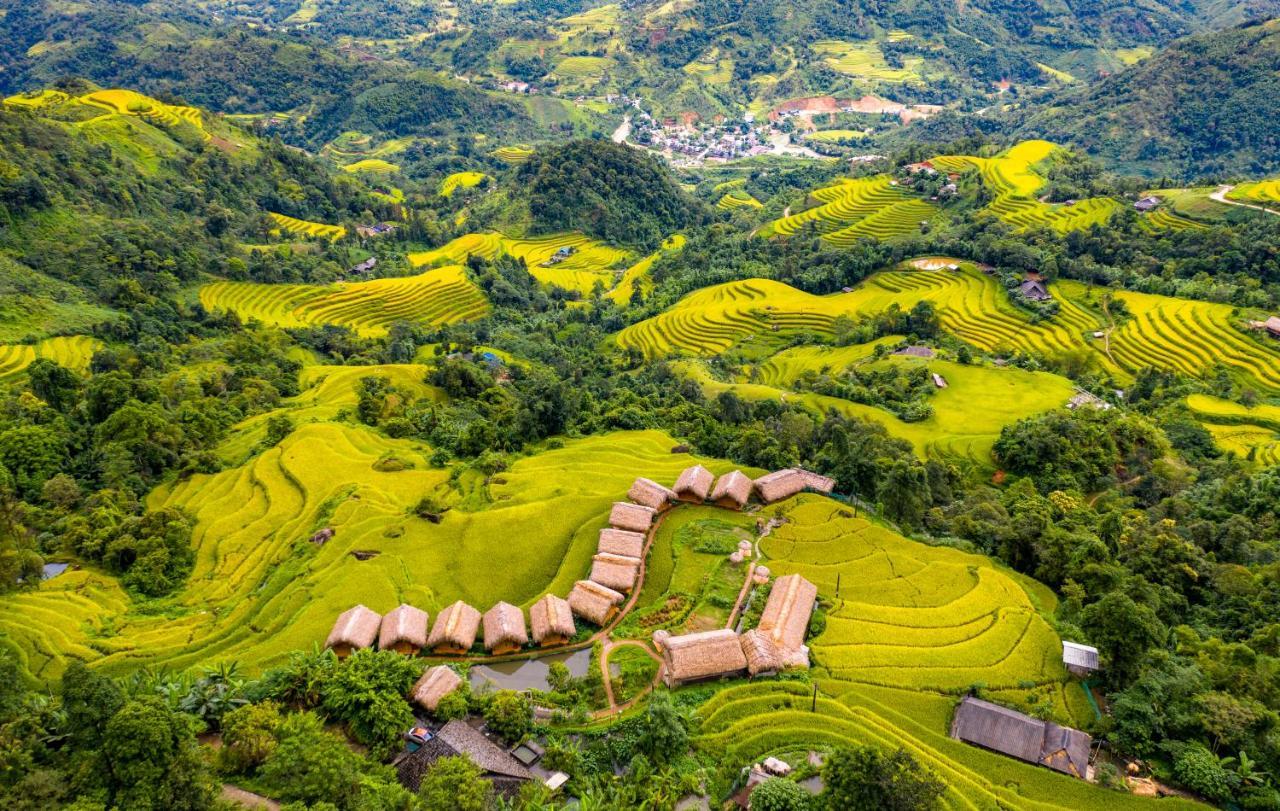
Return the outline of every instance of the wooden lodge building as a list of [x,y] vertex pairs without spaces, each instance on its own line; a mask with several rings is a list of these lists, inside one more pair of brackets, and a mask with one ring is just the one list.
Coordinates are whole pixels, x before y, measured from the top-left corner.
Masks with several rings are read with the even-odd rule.
[[504,655],[519,651],[529,640],[523,613],[518,607],[506,602],[499,602],[483,615],[484,647],[493,655]]
[[438,665],[427,669],[414,685],[410,693],[411,700],[430,713],[434,712],[443,698],[458,688],[462,683],[461,677],[452,669],[443,665]]
[[426,646],[428,631],[428,613],[408,604],[402,604],[382,617],[378,642],[379,650],[394,650],[402,654],[415,655]]
[[568,601],[552,594],[547,594],[531,606],[529,614],[534,643],[543,647],[566,644],[576,633],[572,610]]
[[967,696],[956,709],[950,732],[952,738],[1083,779],[1087,778],[1091,743],[1090,736],[1080,731],[1041,720],[998,705]]
[[428,768],[444,757],[461,756],[469,760],[481,770],[481,777],[492,784],[495,792],[509,799],[515,797],[525,783],[535,779],[533,773],[511,755],[463,720],[455,720],[447,723],[418,748],[399,761],[396,768],[400,783],[416,793]]
[[341,660],[357,650],[371,647],[377,639],[381,629],[382,616],[363,605],[358,605],[339,615],[325,643],[325,647],[331,649]]
[[438,614],[427,641],[427,647],[437,654],[466,654],[474,644],[480,627],[481,615],[478,610],[461,601],[457,601]]

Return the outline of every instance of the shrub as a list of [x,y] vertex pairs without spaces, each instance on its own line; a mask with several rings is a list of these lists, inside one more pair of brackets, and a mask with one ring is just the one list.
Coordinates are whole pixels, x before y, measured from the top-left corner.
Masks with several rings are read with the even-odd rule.
[[524,695],[513,691],[505,690],[499,692],[492,697],[484,711],[484,718],[489,729],[505,739],[513,742],[522,739],[531,729],[533,717],[533,706]]
[[1231,798],[1233,785],[1233,775],[1224,768],[1216,756],[1200,744],[1189,744],[1175,757],[1174,774],[1177,780],[1188,788],[1212,800],[1221,802]]
[[753,811],[806,811],[811,807],[812,799],[808,791],[793,781],[775,777],[763,782],[754,789],[750,796],[750,806]]

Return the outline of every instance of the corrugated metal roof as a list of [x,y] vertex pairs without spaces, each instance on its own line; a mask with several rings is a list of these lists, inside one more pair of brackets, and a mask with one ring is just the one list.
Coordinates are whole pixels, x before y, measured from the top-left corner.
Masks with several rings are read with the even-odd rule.
[[1099,666],[1099,654],[1097,649],[1093,647],[1063,640],[1063,661],[1065,665],[1097,670]]

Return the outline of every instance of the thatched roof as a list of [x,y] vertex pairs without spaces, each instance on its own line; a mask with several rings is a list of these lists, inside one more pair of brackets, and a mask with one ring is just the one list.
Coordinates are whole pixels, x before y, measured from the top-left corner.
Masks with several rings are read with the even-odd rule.
[[750,498],[753,487],[753,481],[738,469],[728,474],[722,475],[716,482],[710,494],[710,500],[717,502],[728,500],[741,507],[746,505]]
[[455,671],[445,665],[439,665],[427,669],[414,685],[410,694],[411,700],[430,712],[435,711],[441,699],[462,685],[462,680]]
[[755,488],[764,502],[771,503],[790,497],[807,490],[828,494],[834,489],[834,480],[811,472],[799,469],[784,469],[763,476],[755,481]]
[[379,647],[384,650],[390,649],[398,643],[405,643],[417,648],[425,648],[428,629],[428,613],[418,608],[404,603],[382,617],[379,638]]
[[562,636],[566,638],[572,637],[576,631],[570,604],[564,599],[548,593],[530,607],[529,616],[534,642],[541,644],[548,636]]
[[665,678],[669,685],[739,673],[747,670],[748,663],[737,634],[731,628],[708,631],[669,637],[664,640],[661,648],[666,668]]
[[517,606],[504,602],[499,602],[483,615],[484,643],[486,649],[491,650],[503,643],[522,646],[528,642],[528,635],[523,613]]
[[699,502],[705,501],[709,494],[715,477],[709,470],[699,464],[685,469],[676,480],[673,490],[679,498],[695,500]]
[[428,639],[428,647],[434,648],[442,645],[463,650],[468,649],[474,644],[482,617],[478,610],[459,600],[449,606],[438,614]]
[[440,758],[462,755],[481,769],[481,777],[491,782],[497,792],[509,797],[517,793],[521,784],[533,779],[534,775],[516,759],[463,720],[455,720],[447,723],[426,743],[397,764],[398,777],[401,783],[412,791],[418,791],[424,773]]
[[649,479],[641,477],[635,480],[627,495],[630,499],[638,504],[657,510],[663,509],[672,501],[676,499],[676,494],[671,490]]
[[656,515],[653,508],[625,502],[615,502],[610,513],[609,522],[612,526],[623,530],[643,533],[648,531],[652,525]]
[[598,552],[638,558],[642,556],[646,539],[645,534],[604,527],[600,532],[598,544]]
[[756,629],[752,629],[741,635],[740,642],[743,652],[746,657],[749,673],[753,676],[763,672],[777,671],[783,667],[783,661],[772,639],[766,634]]
[[381,615],[362,605],[358,605],[339,615],[325,643],[328,648],[344,646],[354,649],[368,648],[375,642],[381,627]]
[[950,732],[952,738],[970,743],[1032,763],[1037,763],[1074,776],[1083,777],[1086,773],[1091,742],[1089,735],[1077,730],[1057,726],[1007,708],[967,696],[956,709]]
[[598,583],[587,580],[581,580],[576,582],[568,598],[568,602],[574,614],[598,625],[604,625],[611,609],[625,599],[624,595]]
[[779,577],[775,581],[758,625],[760,631],[767,634],[779,650],[794,650],[803,646],[818,590],[816,586],[798,574]]
[[594,556],[590,578],[594,582],[619,591],[629,591],[635,584],[641,564],[640,558],[613,554],[603,553]]

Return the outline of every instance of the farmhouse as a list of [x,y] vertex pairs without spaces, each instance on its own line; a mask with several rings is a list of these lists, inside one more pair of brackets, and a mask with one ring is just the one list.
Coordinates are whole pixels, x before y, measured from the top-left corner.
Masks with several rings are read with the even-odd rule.
[[1022,296],[1028,300],[1038,302],[1049,301],[1052,297],[1048,291],[1046,283],[1040,278],[1032,278],[1029,276],[1020,284],[1019,289]]
[[1273,338],[1280,338],[1280,316],[1271,316],[1262,323],[1263,329]]
[[598,552],[635,558],[641,557],[643,553],[646,537],[643,533],[632,532],[611,528],[605,528],[600,531],[598,545]]
[[461,601],[457,601],[438,614],[428,639],[428,647],[439,654],[465,654],[474,644],[481,621],[481,615],[478,610]]
[[934,358],[934,350],[930,347],[922,345],[904,346],[892,353],[897,356],[914,357],[928,359]]
[[1140,212],[1148,212],[1158,207],[1162,202],[1162,198],[1155,196],[1147,196],[1134,203],[1134,208]]
[[953,738],[1032,763],[1036,763],[1066,774],[1082,778],[1087,776],[1091,737],[1082,732],[1037,719],[992,703],[966,696],[957,708],[953,720],[950,734]]
[[394,650],[403,654],[414,655],[426,645],[428,626],[428,613],[408,604],[402,604],[382,617],[378,644],[381,650]]
[[1063,663],[1071,674],[1081,678],[1086,678],[1099,670],[1099,654],[1097,648],[1064,640],[1062,644],[1063,648]]
[[700,504],[706,501],[712,487],[714,476],[711,472],[701,465],[695,465],[684,470],[678,478],[673,489],[678,499],[682,501]]
[[660,630],[654,633],[653,642],[662,655],[665,666],[663,679],[670,688],[691,682],[729,676],[738,676],[748,672],[748,662],[738,635],[732,629],[719,629],[671,637],[669,632]]
[[768,504],[785,499],[805,491],[814,491],[824,494],[829,494],[833,491],[835,482],[830,478],[796,468],[780,470],[761,477],[755,481],[755,488],[762,501]]
[[551,594],[547,594],[531,606],[529,613],[533,640],[538,646],[549,646],[566,644],[576,631],[572,610],[567,600]]
[[515,796],[523,784],[533,779],[534,775],[516,759],[463,720],[455,720],[448,723],[423,743],[421,747],[408,755],[397,764],[398,778],[402,785],[416,793],[420,785],[424,774],[438,759],[462,755],[480,768],[482,778],[492,783],[495,792],[509,798]]
[[484,645],[492,655],[503,655],[517,651],[528,642],[528,635],[523,614],[519,608],[506,602],[499,602],[483,615]]
[[818,591],[815,585],[800,575],[792,574],[776,578],[758,625],[758,630],[770,638],[786,665],[808,667],[808,650],[804,643]]
[[717,481],[710,494],[710,499],[718,506],[729,509],[742,509],[749,501],[754,485],[751,479],[738,469],[728,474],[722,475]]
[[630,591],[638,577],[641,561],[638,557],[632,557],[614,554],[601,553],[594,556],[591,573],[590,580],[614,590],[624,592]]
[[589,580],[581,580],[576,582],[568,598],[568,602],[574,614],[602,627],[610,621],[617,610],[617,605],[624,601],[624,595],[612,589]]
[[641,505],[624,502],[617,502],[613,505],[610,515],[609,522],[612,526],[622,530],[641,533],[646,532],[650,529],[656,516],[655,510]]
[[429,712],[434,712],[443,698],[461,685],[462,680],[455,671],[445,665],[439,665],[427,669],[415,684],[411,691],[410,696],[413,702]]
[[378,635],[381,627],[381,616],[363,605],[358,605],[339,615],[325,643],[326,648],[332,649],[339,658],[345,658],[355,651],[372,646]]
[[357,275],[362,275],[371,271],[376,267],[378,261],[376,257],[371,257],[364,261],[353,266],[349,270],[350,273]]
[[675,492],[647,478],[642,477],[635,480],[628,493],[628,498],[640,505],[648,507],[656,511],[665,510],[676,497]]

